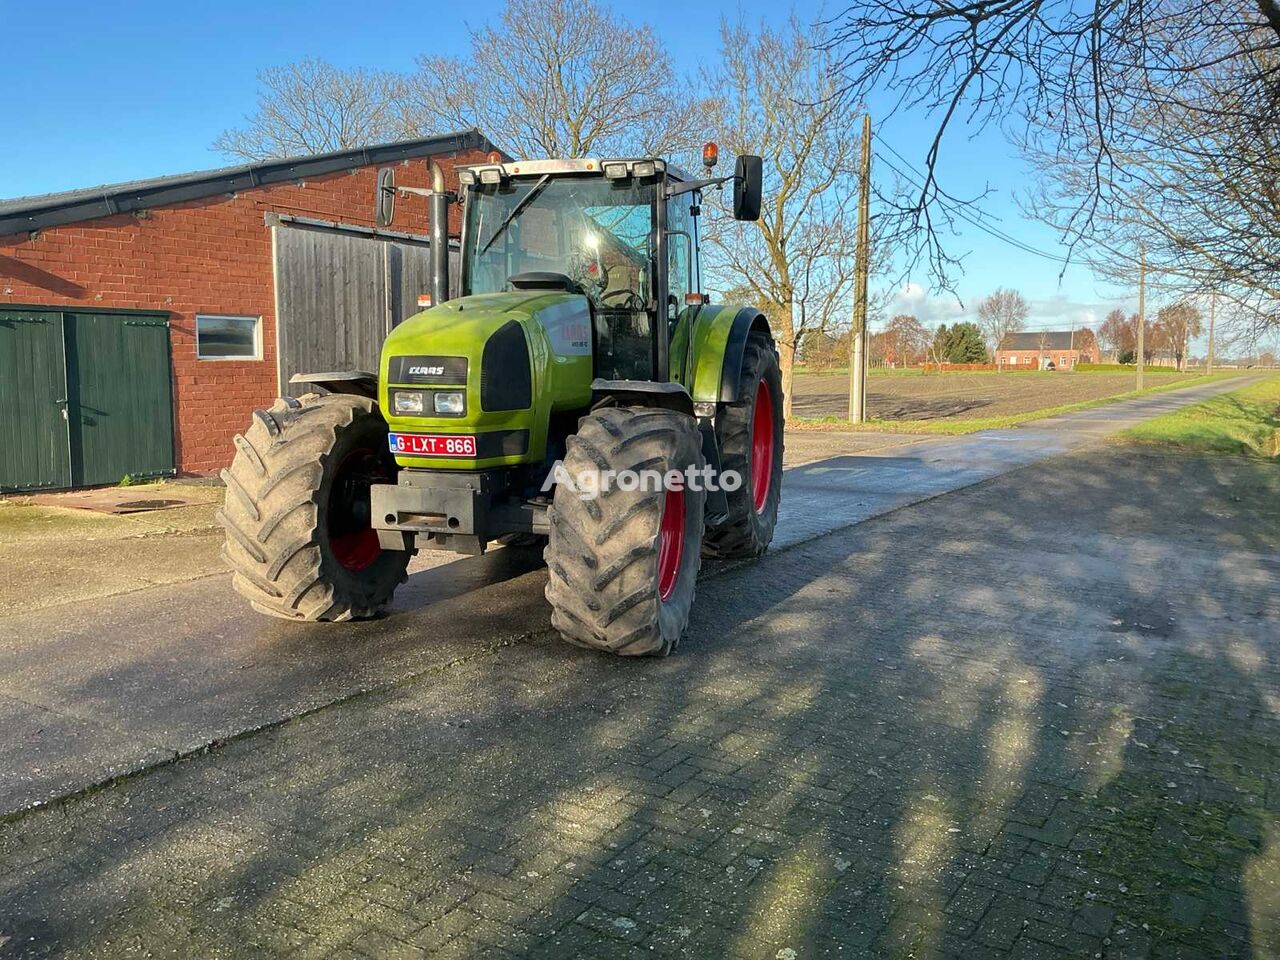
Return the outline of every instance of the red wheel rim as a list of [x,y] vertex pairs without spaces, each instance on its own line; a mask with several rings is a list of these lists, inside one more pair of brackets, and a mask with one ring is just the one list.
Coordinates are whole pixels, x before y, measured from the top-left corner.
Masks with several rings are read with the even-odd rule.
[[386,481],[385,470],[372,450],[362,448],[350,452],[340,464],[333,482],[329,499],[329,546],[334,559],[343,567],[354,572],[362,571],[375,564],[382,552],[377,533],[372,527],[370,513],[370,483],[377,481]]
[[774,459],[775,426],[771,391],[765,380],[761,379],[758,386],[753,412],[751,466],[751,478],[754,507],[757,514],[763,513],[769,497]]
[[663,513],[659,537],[658,562],[658,587],[660,599],[666,602],[674,592],[679,576],[684,548],[686,512],[683,489],[668,489],[665,496]]
[[366,569],[376,561],[382,552],[376,531],[369,529],[331,539],[330,546],[336,560],[344,567],[353,571],[360,571]]

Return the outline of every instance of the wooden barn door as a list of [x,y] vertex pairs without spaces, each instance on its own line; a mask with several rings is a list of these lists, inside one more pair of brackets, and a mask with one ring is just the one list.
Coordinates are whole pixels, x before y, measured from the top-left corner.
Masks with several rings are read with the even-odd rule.
[[278,355],[280,390],[296,397],[312,388],[288,385],[292,374],[352,370],[377,373],[383,340],[395,324],[418,312],[417,295],[429,291],[429,245],[402,239],[389,239],[351,229],[305,226],[285,222],[274,227]]

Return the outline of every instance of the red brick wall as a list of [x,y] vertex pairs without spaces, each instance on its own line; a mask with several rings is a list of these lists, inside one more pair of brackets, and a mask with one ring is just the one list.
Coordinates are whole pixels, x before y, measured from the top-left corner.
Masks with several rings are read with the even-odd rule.
[[[61,307],[165,310],[170,313],[175,388],[177,465],[182,472],[213,471],[230,461],[232,436],[246,427],[252,409],[269,404],[278,395],[271,234],[263,219],[267,213],[291,214],[372,227],[377,168],[370,166],[309,179],[300,184],[277,184],[129,214],[0,237],[0,307],[6,303]],[[197,313],[262,316],[263,358],[256,361],[198,361],[194,326]],[[427,233],[426,197],[397,197],[394,229],[402,232]],[[417,159],[397,166],[398,185],[428,187],[427,161]],[[456,190],[455,164],[483,161],[480,151],[440,159],[448,183]],[[459,207],[452,207],[450,233],[459,232]]]

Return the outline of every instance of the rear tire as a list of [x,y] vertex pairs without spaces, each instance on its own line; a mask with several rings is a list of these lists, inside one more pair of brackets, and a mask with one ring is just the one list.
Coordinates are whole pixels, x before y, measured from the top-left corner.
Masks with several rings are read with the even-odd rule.
[[221,473],[227,492],[219,518],[227,533],[223,554],[234,574],[232,586],[260,612],[282,618],[306,621],[340,621],[371,617],[381,612],[405,577],[410,552],[381,550],[369,519],[369,481],[395,482],[396,465],[387,445],[388,428],[372,399],[335,394],[278,399],[268,410],[256,410],[247,433],[234,437],[237,453],[232,465]]
[[716,419],[715,428],[720,449],[723,471],[735,470],[744,480],[736,491],[727,491],[728,516],[725,522],[707,531],[705,544],[707,553],[714,556],[744,558],[757,557],[765,552],[773,538],[780,504],[784,444],[783,395],[778,357],[771,343],[762,333],[749,336],[745,349],[741,377],[741,396],[736,402],[723,406]]
[[[550,536],[544,555],[550,572],[545,594],[552,607],[552,624],[567,642],[624,656],[665,656],[675,649],[688,623],[700,565],[704,499],[702,490],[666,490],[665,485],[643,484],[629,491],[612,482],[596,497],[585,497],[563,481],[557,486],[549,512]],[[586,416],[568,442],[564,465],[569,478],[598,478],[601,471],[669,472],[703,467],[700,437],[694,418],[673,411],[638,407],[603,407]]]

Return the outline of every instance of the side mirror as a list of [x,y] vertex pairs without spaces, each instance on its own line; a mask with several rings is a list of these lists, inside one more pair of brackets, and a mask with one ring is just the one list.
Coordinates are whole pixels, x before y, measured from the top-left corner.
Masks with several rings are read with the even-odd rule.
[[375,223],[380,227],[386,227],[392,223],[394,212],[394,204],[396,192],[394,173],[394,168],[387,167],[379,170],[377,180],[377,189],[375,201]]
[[733,215],[734,219],[742,221],[756,221],[760,218],[762,194],[762,157],[754,155],[739,155],[736,160],[734,178]]

